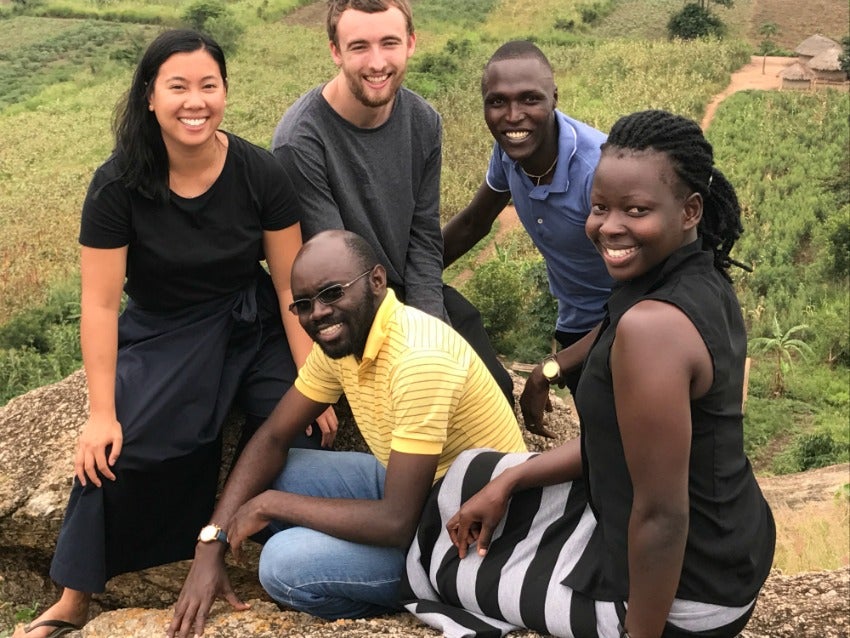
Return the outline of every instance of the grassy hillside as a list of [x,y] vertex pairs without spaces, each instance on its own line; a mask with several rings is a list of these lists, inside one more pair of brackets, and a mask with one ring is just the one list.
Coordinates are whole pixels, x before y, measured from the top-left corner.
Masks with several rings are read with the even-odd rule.
[[[12,395],[62,376],[78,365],[76,276],[79,211],[92,171],[109,154],[111,109],[128,84],[134,61],[156,31],[178,23],[191,1],[28,0],[23,15],[0,2],[0,405]],[[794,327],[813,353],[780,366],[771,354],[755,356],[747,418],[749,450],[764,471],[787,471],[847,456],[848,375],[847,294],[848,214],[848,114],[846,94],[803,95],[748,93],[723,103],[708,134],[717,148],[718,163],[738,187],[746,212],[747,231],[737,255],[756,268],[737,280],[752,336],[771,337],[775,319],[782,333]],[[445,129],[442,213],[446,220],[463,207],[482,180],[492,142],[482,119],[478,83],[481,68],[492,51],[507,38],[534,38],[555,66],[561,109],[606,131],[623,113],[651,107],[664,108],[699,119],[711,97],[728,84],[729,73],[747,60],[759,42],[752,35],[766,19],[779,23],[780,35],[801,22],[833,37],[837,18],[847,11],[847,0],[790,1],[738,0],[733,8],[716,10],[731,28],[726,41],[667,42],[663,26],[681,0],[541,0],[533,4],[502,0],[419,0],[413,3],[419,40],[406,83],[427,97],[443,116]],[[245,30],[229,58],[230,91],[224,127],[265,146],[280,115],[302,92],[333,75],[325,40],[322,4],[293,0],[240,0],[227,3],[231,21]],[[502,354],[531,361],[547,348],[553,310],[539,257],[521,231],[501,243],[494,259],[466,284],[468,293],[480,304]],[[496,316],[506,305],[531,309],[518,329],[515,316]]]

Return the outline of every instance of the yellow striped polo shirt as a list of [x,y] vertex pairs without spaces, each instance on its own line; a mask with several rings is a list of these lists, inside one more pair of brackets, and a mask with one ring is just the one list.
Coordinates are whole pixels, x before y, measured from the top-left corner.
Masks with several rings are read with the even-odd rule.
[[490,448],[504,452],[525,452],[526,448],[513,412],[486,367],[468,343],[446,323],[417,309],[400,303],[392,290],[388,290],[371,327],[361,362],[352,355],[339,359],[330,359],[315,343],[294,384],[309,399],[322,403],[334,403],[345,393],[360,431],[375,457],[386,467],[391,450],[409,454],[440,455],[435,480],[443,476],[454,459],[465,449]]

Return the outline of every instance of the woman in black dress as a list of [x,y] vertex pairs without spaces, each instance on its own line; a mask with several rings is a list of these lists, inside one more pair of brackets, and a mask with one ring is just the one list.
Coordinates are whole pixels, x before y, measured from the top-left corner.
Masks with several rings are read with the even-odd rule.
[[[301,245],[298,205],[289,179],[270,153],[220,128],[227,96],[227,73],[222,49],[209,37],[190,30],[170,30],[153,40],[137,67],[129,92],[116,111],[114,153],[95,173],[84,203],[80,236],[82,291],[81,339],[91,407],[75,455],[75,479],[51,569],[51,577],[64,588],[60,600],[14,637],[57,637],[86,622],[91,594],[101,592],[112,575],[192,557],[201,527],[209,523],[220,468],[222,426],[234,403],[247,414],[246,435],[257,428],[289,387],[312,344],[292,314],[280,311],[292,302],[289,279],[292,262]],[[334,431],[321,431],[322,444],[330,445]],[[126,309],[120,314],[122,290],[128,295]],[[270,276],[259,263],[267,260]]]
[[[734,189],[713,165],[713,151],[695,122],[661,111],[646,111],[621,118],[612,129],[595,174],[586,231],[618,284],[608,302],[606,318],[589,339],[558,353],[555,360],[562,373],[584,362],[575,402],[581,421],[581,438],[532,458],[477,450],[457,459],[430,500],[408,559],[408,609],[449,636],[500,635],[522,626],[563,637],[720,638],[736,636],[748,620],[771,565],[775,540],[774,522],[743,450],[742,403],[746,337],[742,315],[727,270],[734,263],[728,254],[741,231],[740,210]],[[531,376],[520,401],[526,421],[541,425],[549,388],[546,378]]]

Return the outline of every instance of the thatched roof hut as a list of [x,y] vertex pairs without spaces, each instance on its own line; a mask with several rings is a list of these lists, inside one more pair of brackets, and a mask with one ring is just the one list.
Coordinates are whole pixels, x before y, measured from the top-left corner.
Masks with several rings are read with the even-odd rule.
[[777,74],[782,80],[781,85],[783,89],[809,89],[811,86],[811,81],[816,78],[816,74],[807,66],[799,62],[795,62],[784,69]]
[[794,50],[801,62],[807,62],[814,57],[826,50],[832,48],[836,48],[840,49],[841,45],[837,42],[827,37],[820,34],[814,34],[804,41]]
[[822,80],[830,82],[844,82],[847,78],[845,73],[841,68],[839,57],[842,52],[840,48],[830,48],[823,51],[811,59],[808,63],[809,68],[815,72],[818,80]]

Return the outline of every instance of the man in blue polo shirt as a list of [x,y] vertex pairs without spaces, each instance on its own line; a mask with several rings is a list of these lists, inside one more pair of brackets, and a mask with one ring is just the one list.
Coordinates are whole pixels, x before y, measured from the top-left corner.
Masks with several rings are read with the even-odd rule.
[[[551,292],[558,300],[558,317],[555,336],[563,349],[588,334],[601,320],[612,282],[599,255],[585,234],[584,226],[591,207],[589,196],[593,176],[606,135],[601,132],[556,110],[557,92],[550,63],[540,49],[530,42],[512,41],[501,46],[489,60],[483,72],[482,87],[485,120],[496,141],[485,180],[468,206],[443,227],[444,266],[448,266],[487,234],[496,218],[512,198],[520,220],[545,259]],[[575,394],[580,369],[562,371],[549,365],[545,369],[547,381],[566,385]],[[542,363],[532,374],[537,377],[545,371]]]

